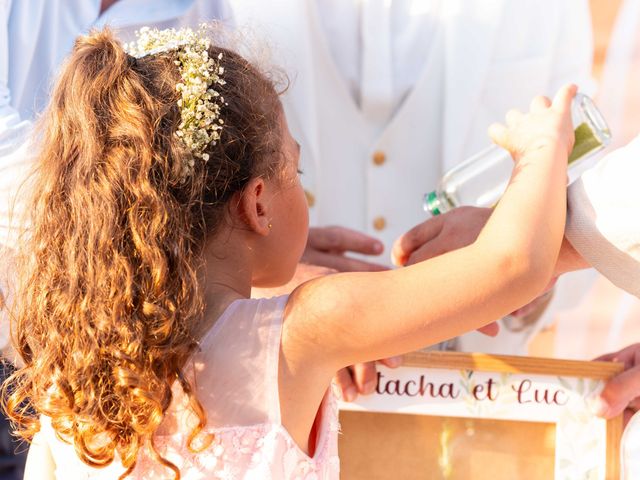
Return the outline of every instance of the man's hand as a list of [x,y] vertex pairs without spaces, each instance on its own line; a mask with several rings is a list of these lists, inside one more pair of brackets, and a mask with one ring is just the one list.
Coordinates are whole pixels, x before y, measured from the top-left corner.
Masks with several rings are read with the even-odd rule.
[[571,244],[566,237],[564,237],[554,271],[554,276],[556,278],[565,273],[582,269],[589,268],[590,265]]
[[[475,241],[492,213],[492,209],[465,206],[457,208],[432,218],[416,226],[395,241],[392,252],[392,261],[397,265],[409,265],[432,258],[469,245]],[[554,280],[541,296],[511,314],[515,317],[523,318],[531,316],[539,317],[544,311],[550,299],[549,293],[553,286]],[[499,326],[494,322],[477,330],[489,336],[497,335]]]
[[607,354],[597,358],[596,361],[615,361],[624,363],[624,371],[608,381],[596,402],[595,411],[598,415],[608,419],[624,413],[624,424],[626,424],[634,413],[640,409],[640,343],[636,343],[616,352]]
[[[350,366],[339,371],[334,378],[335,383],[343,400],[350,402],[355,400],[359,394],[370,394],[374,392],[377,385],[377,375],[376,362],[368,362]],[[398,356],[380,360],[378,362],[391,368],[396,368],[402,364],[402,357]]]
[[378,240],[365,234],[343,227],[334,226],[330,227],[322,227],[310,228],[307,244],[301,262],[330,268],[340,272],[357,271],[378,271],[387,270],[388,267],[378,264],[350,258],[345,255],[349,252],[375,256],[380,255],[384,249],[383,244]]
[[399,266],[411,265],[469,245],[474,242],[492,213],[492,208],[460,207],[434,217],[414,227],[395,241],[392,251],[392,261]]

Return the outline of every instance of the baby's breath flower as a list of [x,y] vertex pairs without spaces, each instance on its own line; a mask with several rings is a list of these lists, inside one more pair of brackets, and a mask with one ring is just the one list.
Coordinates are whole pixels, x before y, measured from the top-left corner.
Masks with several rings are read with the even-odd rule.
[[[137,40],[125,46],[125,50],[136,58],[175,50],[177,58],[174,62],[180,69],[181,81],[176,84],[176,90],[182,95],[176,104],[180,107],[181,121],[175,134],[195,157],[207,162],[210,154],[204,153],[208,145],[215,145],[220,137],[223,121],[220,117],[221,106],[225,104],[224,99],[214,87],[226,84],[222,77],[225,68],[219,64],[223,57],[222,53],[218,54],[216,59],[210,58],[208,50],[210,43],[206,35],[206,25],[202,25],[197,33],[189,28],[157,30],[144,27],[136,32]],[[190,158],[182,168],[183,181],[193,173],[194,160]]]

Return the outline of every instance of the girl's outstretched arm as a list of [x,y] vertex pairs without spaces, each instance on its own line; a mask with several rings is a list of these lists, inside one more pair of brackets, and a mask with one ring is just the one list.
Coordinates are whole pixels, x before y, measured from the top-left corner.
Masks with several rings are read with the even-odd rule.
[[352,363],[395,355],[417,349],[480,327],[524,305],[543,289],[551,277],[562,239],[565,220],[567,158],[572,146],[571,102],[576,90],[574,86],[567,86],[558,93],[552,104],[543,97],[535,98],[527,115],[514,111],[507,113],[507,126],[493,125],[489,132],[496,142],[511,151],[516,163],[508,188],[477,240],[469,246],[409,267],[387,272],[339,274],[314,280],[302,285],[292,293],[288,304],[282,342],[284,360],[290,366],[313,363],[315,369],[329,373]]

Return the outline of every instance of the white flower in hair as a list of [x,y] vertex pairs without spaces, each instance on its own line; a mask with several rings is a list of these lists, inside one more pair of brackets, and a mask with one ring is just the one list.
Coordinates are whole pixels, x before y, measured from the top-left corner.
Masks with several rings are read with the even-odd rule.
[[[207,162],[210,156],[204,152],[209,144],[215,145],[219,138],[224,123],[219,114],[225,99],[215,89],[215,85],[225,85],[222,75],[225,69],[221,66],[222,52],[215,58],[209,57],[210,42],[206,35],[206,27],[204,23],[196,33],[191,28],[158,30],[143,26],[136,34],[137,40],[125,46],[126,52],[137,58],[171,51],[175,51],[177,56],[175,63],[180,68],[181,80],[176,86],[176,90],[181,94],[178,104],[181,114],[181,121],[175,134],[187,148],[191,149],[193,156]],[[191,158],[182,169],[183,181],[193,173],[194,162]]]

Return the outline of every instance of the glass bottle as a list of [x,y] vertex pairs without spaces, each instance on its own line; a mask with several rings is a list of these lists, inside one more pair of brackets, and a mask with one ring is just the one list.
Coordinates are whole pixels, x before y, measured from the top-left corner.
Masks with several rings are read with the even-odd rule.
[[[510,178],[514,163],[509,152],[493,144],[447,172],[440,181],[437,189],[424,196],[423,208],[434,215],[440,214],[462,205],[482,207],[490,207],[496,204],[504,192]],[[611,142],[611,134],[608,126],[602,115],[591,99],[583,94],[577,93],[572,104],[572,120],[575,131],[575,145],[568,159],[570,170],[583,160],[606,147]]]

